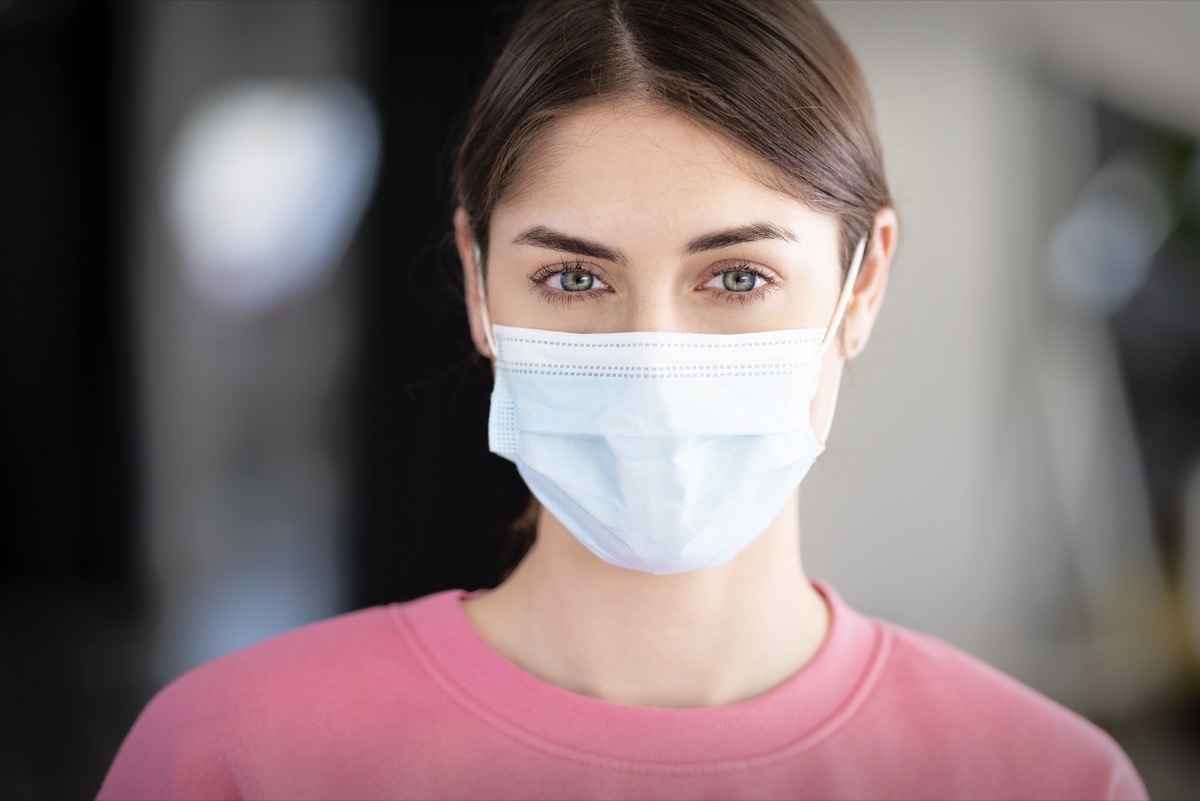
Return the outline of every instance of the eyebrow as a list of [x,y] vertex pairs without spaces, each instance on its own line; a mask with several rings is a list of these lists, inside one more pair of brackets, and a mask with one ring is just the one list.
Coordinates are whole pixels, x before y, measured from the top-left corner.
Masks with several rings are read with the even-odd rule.
[[[615,249],[594,241],[553,230],[545,226],[534,226],[525,230],[513,240],[514,244],[530,245],[615,262],[623,265],[628,263],[625,256]],[[705,234],[690,241],[683,250],[684,255],[692,255],[733,245],[769,239],[798,242],[798,237],[789,229],[767,222],[758,222]]]
[[534,226],[524,231],[513,240],[513,244],[526,244],[553,250],[563,251],[594,258],[626,264],[626,259],[620,252],[596,242],[556,231],[544,226]]
[[734,245],[769,239],[798,242],[798,237],[789,229],[767,222],[757,222],[747,225],[706,234],[692,240],[684,249],[685,255],[693,255],[706,251]]

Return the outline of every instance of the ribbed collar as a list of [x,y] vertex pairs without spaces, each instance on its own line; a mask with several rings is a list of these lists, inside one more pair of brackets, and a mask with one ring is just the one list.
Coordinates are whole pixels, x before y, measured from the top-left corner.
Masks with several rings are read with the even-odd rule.
[[473,593],[453,589],[390,607],[389,612],[423,664],[452,696],[479,716],[514,737],[533,746],[578,759],[638,764],[642,769],[713,770],[728,762],[751,763],[775,760],[821,739],[852,715],[875,681],[891,640],[884,627],[848,608],[832,588],[818,580],[812,583],[825,598],[832,614],[828,634],[815,658],[785,683],[755,698],[728,706],[680,709],[623,705],[580,695],[542,681],[515,666],[490,646],[471,624],[460,603]]

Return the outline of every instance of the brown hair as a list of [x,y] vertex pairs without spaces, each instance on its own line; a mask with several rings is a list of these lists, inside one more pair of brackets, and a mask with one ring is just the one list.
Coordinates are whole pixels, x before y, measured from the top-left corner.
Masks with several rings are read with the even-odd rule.
[[771,168],[763,181],[840,220],[842,263],[846,268],[855,243],[869,232],[877,210],[891,205],[869,92],[853,54],[819,9],[805,0],[532,0],[519,15],[469,113],[451,172],[455,203],[465,211],[485,256],[491,215],[536,152],[539,139],[552,123],[588,102],[629,94],[680,112],[745,149]]
[[[891,205],[869,92],[853,54],[820,10],[807,0],[531,0],[518,17],[469,112],[452,167],[454,203],[466,212],[486,263],[490,217],[538,153],[539,140],[555,121],[593,101],[629,96],[673,109],[758,157],[769,168],[762,181],[839,220],[841,261],[846,270],[855,244],[870,232],[876,212]],[[507,558],[511,569],[532,543],[537,504],[533,501],[513,525]]]

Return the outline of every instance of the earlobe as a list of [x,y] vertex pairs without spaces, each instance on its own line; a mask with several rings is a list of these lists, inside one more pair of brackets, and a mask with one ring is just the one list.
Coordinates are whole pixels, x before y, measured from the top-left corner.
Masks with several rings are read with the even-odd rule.
[[483,314],[481,304],[481,288],[478,283],[481,278],[478,262],[479,252],[474,233],[465,210],[458,208],[454,215],[455,244],[463,270],[463,280],[466,308],[472,340],[478,352],[485,358],[491,360],[493,356],[484,327]]
[[876,212],[868,249],[863,261],[846,314],[841,340],[841,350],[844,358],[853,359],[865,349],[881,306],[897,244],[898,220],[895,211],[888,206]]

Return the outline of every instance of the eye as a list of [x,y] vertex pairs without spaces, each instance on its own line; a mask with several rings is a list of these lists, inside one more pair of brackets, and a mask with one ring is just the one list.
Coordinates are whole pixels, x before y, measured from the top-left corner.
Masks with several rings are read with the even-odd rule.
[[731,292],[743,293],[752,291],[767,282],[765,278],[759,274],[746,270],[725,270],[711,280],[706,286],[725,290]]
[[580,261],[565,261],[560,263],[544,265],[529,277],[532,285],[531,289],[535,290],[548,302],[562,304],[569,303],[574,301],[597,298],[610,287],[602,279],[598,268]]
[[547,282],[555,288],[570,292],[578,292],[592,289],[594,285],[599,284],[603,286],[592,273],[582,270],[568,270],[551,277]]
[[708,290],[715,290],[721,299],[744,301],[757,298],[777,288],[776,283],[777,279],[773,272],[750,262],[740,261],[719,263],[710,268],[711,278],[702,287]]

